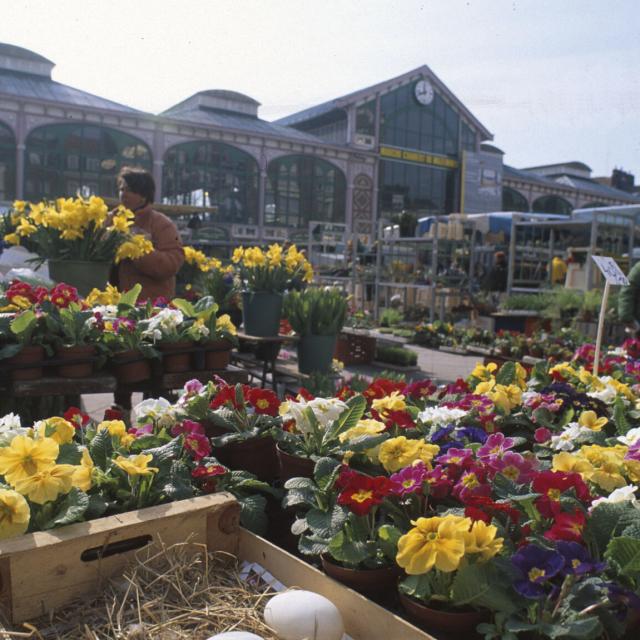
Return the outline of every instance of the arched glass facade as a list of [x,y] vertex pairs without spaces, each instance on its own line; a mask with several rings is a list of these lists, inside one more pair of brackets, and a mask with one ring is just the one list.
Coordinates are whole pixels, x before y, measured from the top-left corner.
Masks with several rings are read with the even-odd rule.
[[268,225],[273,225],[303,228],[312,220],[345,223],[346,181],[343,172],[331,163],[312,156],[294,155],[275,159],[268,165],[268,174],[264,222]]
[[569,215],[574,207],[566,200],[558,196],[553,196],[543,196],[535,200],[532,204],[532,212],[564,214]]
[[381,128],[380,135],[381,143],[399,147],[442,154],[457,155],[459,150],[459,115],[444,100],[439,94],[435,93],[433,100],[429,105],[423,105],[417,102],[414,93],[415,83],[411,83],[382,96],[381,101]]
[[10,201],[15,198],[15,189],[16,149],[15,138],[10,128],[0,121],[0,200]]
[[217,206],[216,220],[223,222],[258,224],[258,182],[259,172],[257,163],[251,155],[233,146],[216,142],[186,142],[172,147],[165,153],[163,175],[163,202],[167,204],[187,204],[199,206]]
[[54,124],[40,127],[30,133],[26,139],[24,191],[26,200],[35,200],[80,194],[85,197],[95,194],[105,197],[113,197],[117,195],[116,175],[122,166],[140,167],[152,171],[152,161],[150,149],[146,144],[134,136],[102,126],[79,124]]
[[597,208],[610,206],[602,202],[597,201],[593,201],[580,206],[580,208]]
[[515,211],[528,212],[529,210],[528,200],[518,191],[509,187],[504,187],[502,191],[502,211]]

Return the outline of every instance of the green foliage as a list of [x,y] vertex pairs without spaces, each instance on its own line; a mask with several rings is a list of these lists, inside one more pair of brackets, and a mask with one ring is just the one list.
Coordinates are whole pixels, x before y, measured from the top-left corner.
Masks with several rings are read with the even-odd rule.
[[380,323],[381,327],[392,327],[399,324],[403,319],[403,315],[399,310],[391,308],[387,308],[381,311],[380,318]]
[[381,362],[403,366],[416,366],[418,357],[417,353],[403,347],[389,346],[384,346],[378,345],[376,352],[376,360]]
[[284,299],[284,314],[295,331],[301,336],[312,335],[337,335],[343,327],[347,311],[347,301],[341,290],[336,288],[309,288],[300,292],[291,290]]

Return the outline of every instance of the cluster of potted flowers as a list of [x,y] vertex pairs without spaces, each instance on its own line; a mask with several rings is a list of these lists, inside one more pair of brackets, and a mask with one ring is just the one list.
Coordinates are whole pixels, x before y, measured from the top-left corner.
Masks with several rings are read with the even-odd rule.
[[186,371],[193,369],[223,369],[227,366],[236,330],[228,315],[217,315],[218,308],[212,297],[204,297],[193,303],[183,299],[161,300],[138,305],[139,285],[124,294],[110,286],[103,290],[94,289],[84,298],[80,297],[76,289],[62,283],[50,289],[15,280],[0,297],[0,309],[4,312],[0,318],[0,359],[4,359],[14,379],[36,379],[43,374],[43,366],[56,366],[58,375],[65,377],[81,377],[90,375],[93,369],[110,361],[120,382],[137,382],[151,375],[150,360],[161,356],[164,372]]
[[153,251],[153,243],[143,235],[130,232],[135,218],[134,213],[120,205],[115,211],[110,213],[104,201],[95,195],[88,198],[62,198],[49,202],[32,203],[23,201],[14,201],[12,211],[8,214],[4,226],[9,231],[4,237],[5,242],[15,245],[22,245],[38,255],[40,262],[48,261],[50,275],[55,281],[71,283],[85,295],[94,287],[102,287],[107,282],[110,266],[124,259],[137,259]]

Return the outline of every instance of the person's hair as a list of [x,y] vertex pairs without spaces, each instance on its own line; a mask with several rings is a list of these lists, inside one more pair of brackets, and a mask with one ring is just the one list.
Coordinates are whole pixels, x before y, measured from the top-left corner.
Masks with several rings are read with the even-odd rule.
[[132,167],[123,167],[120,171],[117,178],[117,184],[119,189],[126,185],[128,190],[141,196],[147,201],[147,204],[153,203],[155,196],[155,182],[151,174],[147,171],[143,169]]

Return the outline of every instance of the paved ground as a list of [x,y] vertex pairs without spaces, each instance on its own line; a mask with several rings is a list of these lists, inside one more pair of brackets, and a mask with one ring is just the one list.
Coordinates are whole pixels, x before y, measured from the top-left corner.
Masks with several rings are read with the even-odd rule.
[[[413,345],[406,347],[418,353],[418,371],[407,374],[407,379],[416,380],[426,377],[430,378],[437,382],[451,382],[459,377],[466,378],[471,372],[477,362],[481,360],[481,356],[462,356],[424,348]],[[113,404],[113,394],[93,394],[83,396],[83,403],[86,411],[93,417],[97,419],[102,419],[105,410]],[[353,366],[346,369],[346,374],[358,374],[373,377],[380,374],[381,369],[377,367],[365,366]],[[133,394],[132,401],[134,406],[143,399],[141,394]]]

